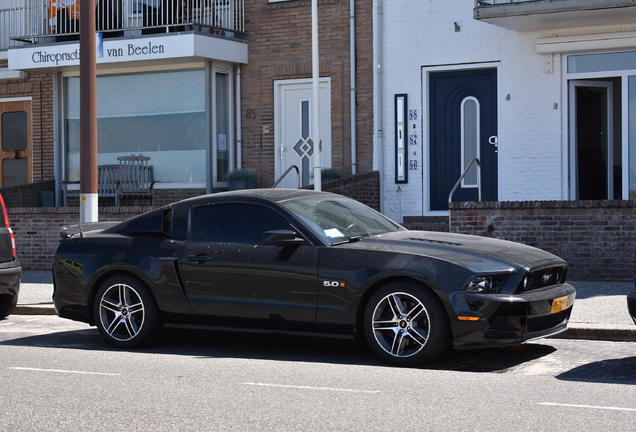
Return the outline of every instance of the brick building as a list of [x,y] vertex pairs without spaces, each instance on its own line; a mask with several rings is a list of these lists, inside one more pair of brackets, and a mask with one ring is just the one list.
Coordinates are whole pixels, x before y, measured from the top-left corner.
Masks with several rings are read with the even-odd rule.
[[[155,183],[155,204],[229,187],[229,173],[240,168],[256,171],[259,186],[269,186],[290,164],[300,167],[303,186],[312,183],[311,64],[311,0],[207,0],[200,2],[168,0],[169,13],[143,8],[141,0],[124,0],[118,8],[108,6],[113,0],[98,1],[97,26],[104,38],[97,57],[97,85],[99,166],[118,164],[124,156],[139,155],[150,157]],[[73,195],[79,178],[79,55],[78,24],[71,1],[65,14],[49,7],[50,0],[27,2],[0,0],[0,24],[0,47],[0,108],[13,112],[4,118],[22,126],[26,150],[19,150],[15,171],[15,181],[5,181],[0,187],[49,181],[41,187],[50,189],[53,180],[57,205],[76,200],[64,201],[64,194]],[[372,46],[371,1],[356,0],[355,51],[356,88],[351,91],[350,2],[343,0],[321,0],[319,4],[321,73],[322,168],[334,168],[344,176],[372,170]],[[351,98],[358,110],[351,122]],[[358,145],[352,157],[352,133]],[[25,16],[47,17],[41,23]],[[296,179],[288,177],[286,185],[295,185]]]

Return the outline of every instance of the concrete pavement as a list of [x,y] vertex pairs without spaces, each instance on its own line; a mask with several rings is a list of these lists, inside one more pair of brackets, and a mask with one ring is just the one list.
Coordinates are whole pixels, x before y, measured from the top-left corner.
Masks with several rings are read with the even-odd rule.
[[[569,325],[568,331],[556,336],[560,338],[585,339],[619,341],[636,341],[636,328],[627,311],[626,295],[634,289],[634,284],[627,282],[605,282],[571,281],[577,289],[577,297]],[[35,315],[55,314],[51,298],[53,287],[50,272],[34,271],[24,271],[16,314]]]

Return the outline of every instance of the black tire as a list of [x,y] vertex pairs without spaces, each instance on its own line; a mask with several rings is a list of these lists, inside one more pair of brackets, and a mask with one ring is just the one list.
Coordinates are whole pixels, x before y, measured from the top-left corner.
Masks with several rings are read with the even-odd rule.
[[18,297],[17,295],[0,295],[0,319],[3,319],[10,315],[15,309],[17,305]]
[[[375,355],[385,362],[399,366],[414,366],[437,359],[448,351],[453,341],[447,315],[438,298],[428,289],[414,282],[408,281],[395,281],[387,284],[372,295],[366,305],[363,318],[363,327],[368,345]],[[397,304],[390,299],[396,299],[401,303]],[[399,312],[395,313],[395,307],[400,308]]]
[[[95,296],[93,304],[93,314],[96,325],[101,335],[108,344],[120,348],[135,348],[151,344],[161,335],[162,325],[155,299],[146,286],[136,278],[125,274],[120,274],[110,277],[101,284]],[[122,288],[125,301],[121,301]]]

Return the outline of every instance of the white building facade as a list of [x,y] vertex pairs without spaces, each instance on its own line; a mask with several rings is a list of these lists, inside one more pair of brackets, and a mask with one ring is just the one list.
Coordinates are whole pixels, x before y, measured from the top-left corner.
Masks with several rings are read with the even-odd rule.
[[629,2],[593,0],[517,1],[430,0],[413,2],[409,0],[377,0],[376,58],[379,99],[376,132],[376,166],[381,172],[381,203],[383,213],[397,221],[409,216],[447,215],[449,192],[468,164],[476,157],[481,161],[481,177],[475,163],[452,196],[454,201],[476,200],[481,189],[482,200],[505,201],[550,200],[591,200],[634,199],[636,191],[636,18],[636,8]]

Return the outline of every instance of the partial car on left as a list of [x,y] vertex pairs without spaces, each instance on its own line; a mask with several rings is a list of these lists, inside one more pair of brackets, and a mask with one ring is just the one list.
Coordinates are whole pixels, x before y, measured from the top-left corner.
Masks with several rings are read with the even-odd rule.
[[0,193],[0,205],[2,208],[2,214],[3,220],[0,224],[0,320],[9,315],[14,311],[17,304],[22,269],[17,257],[14,232],[11,228],[10,222],[4,200]]

